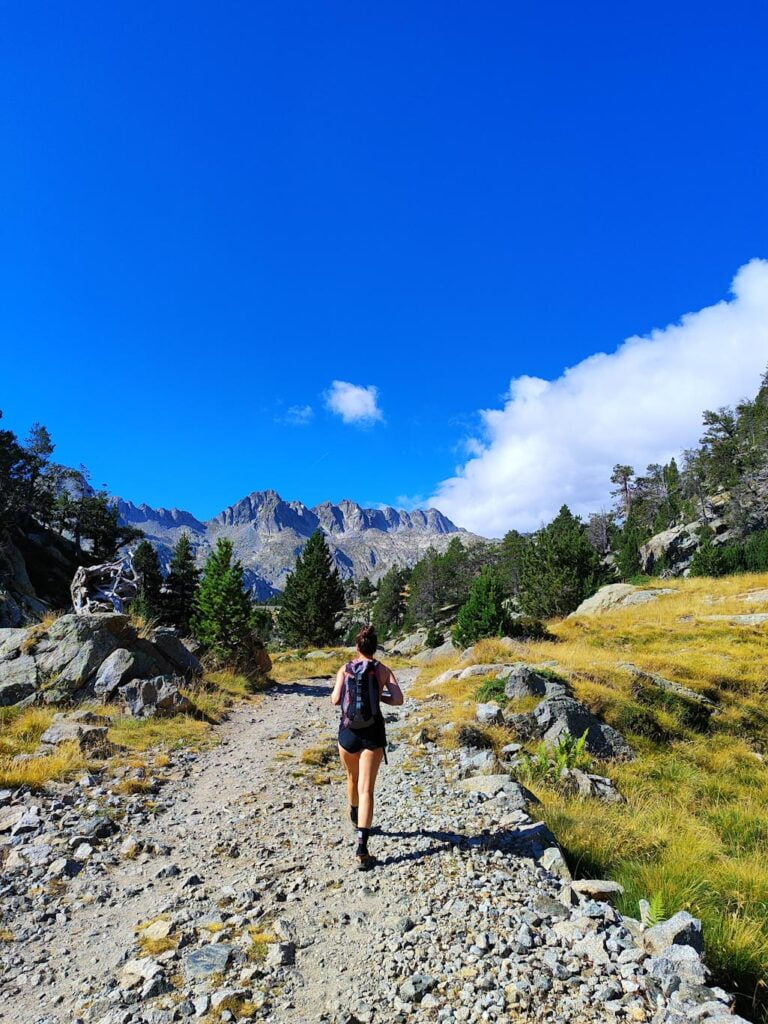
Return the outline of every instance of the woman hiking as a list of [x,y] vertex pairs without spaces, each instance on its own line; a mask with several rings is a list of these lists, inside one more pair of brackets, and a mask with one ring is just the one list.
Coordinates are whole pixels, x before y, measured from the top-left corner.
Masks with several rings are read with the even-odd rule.
[[332,704],[342,708],[338,742],[341,761],[346,770],[350,818],[357,830],[357,857],[359,870],[370,870],[377,860],[368,852],[368,839],[373,819],[374,791],[378,770],[386,750],[385,724],[380,707],[381,703],[398,706],[404,703],[403,694],[391,670],[374,658],[379,643],[373,625],[362,627],[356,638],[356,658],[338,670],[331,698]]

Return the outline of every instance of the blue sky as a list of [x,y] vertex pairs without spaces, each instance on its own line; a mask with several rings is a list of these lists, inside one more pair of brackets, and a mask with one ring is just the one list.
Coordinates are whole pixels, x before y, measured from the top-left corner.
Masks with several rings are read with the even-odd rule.
[[[567,368],[729,297],[736,318],[742,308],[728,290],[740,266],[768,254],[766,6],[762,3],[530,4],[187,3],[27,3],[5,7],[0,68],[3,109],[0,336],[5,424],[22,433],[33,419],[50,426],[62,461],[88,464],[95,482],[135,501],[184,507],[205,518],[251,490],[271,487],[308,503],[348,496],[366,503],[441,498],[449,514],[486,533],[545,517],[559,502],[557,479],[545,485],[500,448],[484,410],[509,411],[510,381],[527,376],[557,383]],[[768,364],[768,342],[755,315],[736,351],[742,373],[725,380],[718,366],[688,394],[689,437],[679,419],[637,446],[637,458],[692,442],[704,404],[734,401],[757,386],[757,367]],[[566,481],[566,497],[580,508],[599,497],[597,482],[582,490],[578,480],[605,470],[587,446]],[[644,418],[617,432],[615,462],[659,410],[642,402]],[[482,484],[472,489],[472,467],[486,455]],[[340,414],[362,409],[374,414],[350,423]],[[378,390],[364,393],[334,388],[333,382]],[[526,488],[536,493],[535,509],[524,511]]]

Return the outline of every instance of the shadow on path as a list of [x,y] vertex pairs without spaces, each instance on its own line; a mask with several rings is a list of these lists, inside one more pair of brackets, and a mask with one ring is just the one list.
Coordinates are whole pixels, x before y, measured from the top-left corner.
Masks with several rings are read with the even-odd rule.
[[525,855],[530,857],[530,840],[536,835],[542,837],[546,827],[538,823],[532,826],[524,826],[471,836],[450,831],[432,831],[426,830],[396,831],[374,828],[370,834],[383,837],[407,839],[426,838],[434,841],[431,846],[385,857],[378,862],[383,866],[419,860],[457,847],[463,850],[474,848],[493,851],[500,850],[512,854],[523,852],[523,848],[527,848]]
[[299,681],[290,683],[280,684],[272,689],[271,692],[277,695],[298,695],[308,697],[327,697],[331,694],[332,686],[331,681],[333,677],[311,677],[307,682]]

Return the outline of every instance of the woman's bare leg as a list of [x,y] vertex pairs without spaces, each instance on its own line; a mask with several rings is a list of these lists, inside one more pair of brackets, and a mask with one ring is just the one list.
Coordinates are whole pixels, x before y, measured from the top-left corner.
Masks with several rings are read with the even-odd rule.
[[372,824],[374,805],[374,791],[379,767],[383,759],[384,750],[380,748],[375,750],[362,750],[359,755],[359,772],[357,782],[359,798],[358,824],[360,828],[370,829]]
[[350,754],[339,745],[339,752],[341,761],[347,773],[347,781],[348,803],[350,808],[355,808],[359,807],[358,785],[360,754]]

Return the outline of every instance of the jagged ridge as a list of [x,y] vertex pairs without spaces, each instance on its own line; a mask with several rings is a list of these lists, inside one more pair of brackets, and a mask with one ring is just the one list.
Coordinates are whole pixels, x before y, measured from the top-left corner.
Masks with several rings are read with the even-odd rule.
[[436,509],[406,511],[388,507],[370,509],[346,498],[337,504],[327,501],[311,508],[299,501],[286,501],[274,490],[254,491],[204,523],[180,509],[160,509],[116,499],[121,522],[139,526],[157,547],[162,559],[167,562],[172,548],[181,533],[187,531],[201,561],[219,536],[229,537],[246,570],[247,579],[258,597],[265,598],[281,590],[306,540],[319,528],[323,530],[339,570],[344,577],[379,579],[393,564],[414,565],[430,545],[442,551],[454,536],[459,535],[464,543],[475,543],[482,539],[458,527]]

